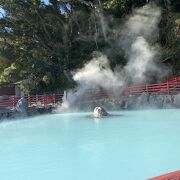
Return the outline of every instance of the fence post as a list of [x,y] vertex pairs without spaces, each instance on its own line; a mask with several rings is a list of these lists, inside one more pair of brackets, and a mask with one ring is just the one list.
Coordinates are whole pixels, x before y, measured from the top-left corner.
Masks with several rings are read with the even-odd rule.
[[131,94],[131,90],[132,89],[128,88],[128,98]]
[[169,82],[167,80],[167,91],[169,95],[170,93],[169,86]]
[[45,95],[43,95],[43,103],[45,107]]
[[[67,91],[65,89],[63,94],[64,100],[67,100]],[[92,90],[91,93],[92,95]]]
[[28,97],[28,106],[31,106],[31,102],[29,94]]
[[42,97],[43,101],[43,105],[45,105],[45,98],[43,93]]
[[175,78],[176,84],[177,86],[178,82],[177,77]]
[[53,102],[55,105],[56,101],[56,94],[53,94]]
[[13,108],[15,108],[15,97],[14,95],[12,100]]
[[148,94],[148,87],[146,83],[146,91]]
[[47,101],[46,93],[44,96],[44,105],[46,105],[47,104],[46,99]]
[[35,101],[37,107],[38,100],[37,93],[35,97],[36,97],[36,103]]

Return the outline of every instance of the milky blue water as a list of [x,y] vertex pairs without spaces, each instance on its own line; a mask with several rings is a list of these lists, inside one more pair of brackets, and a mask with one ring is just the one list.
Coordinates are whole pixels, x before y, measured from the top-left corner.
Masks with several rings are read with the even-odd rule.
[[31,118],[23,120],[0,123],[0,179],[3,180],[141,180],[180,169],[180,110],[145,110],[143,111],[128,111],[110,112],[114,115],[105,119],[94,120],[90,117],[90,113],[74,113],[49,115]]

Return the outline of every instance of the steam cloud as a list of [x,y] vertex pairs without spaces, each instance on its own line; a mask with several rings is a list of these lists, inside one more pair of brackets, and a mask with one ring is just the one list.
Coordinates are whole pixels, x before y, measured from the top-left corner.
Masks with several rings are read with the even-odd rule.
[[89,63],[85,64],[83,68],[73,72],[73,79],[77,82],[78,86],[77,88],[69,92],[68,92],[66,101],[64,101],[62,107],[68,108],[73,106],[79,98],[84,94],[87,89],[96,88],[104,88],[105,90],[112,89],[116,92],[120,92],[123,86],[126,86],[127,80],[131,83],[131,85],[144,83],[151,79],[152,74],[160,77],[164,74],[162,68],[157,65],[156,59],[158,55],[159,46],[155,43],[158,37],[158,24],[161,16],[161,12],[159,8],[153,4],[149,4],[141,8],[134,10],[131,16],[128,17],[126,23],[118,29],[120,35],[118,45],[125,53],[127,58],[127,62],[126,66],[118,71],[116,70],[111,70],[108,59],[106,55],[100,53],[98,57],[93,58]]
[[107,89],[110,89],[108,88],[113,86],[113,85],[117,87],[121,87],[123,84],[124,83],[120,81],[118,76],[118,72],[117,74],[110,69],[109,61],[108,60],[106,56],[102,54],[100,57],[94,58],[81,69],[76,72],[73,77],[73,79],[81,85],[87,87],[95,88],[100,87]]
[[[121,37],[124,37],[124,39],[121,39],[121,43],[120,43],[128,59],[128,63],[125,67],[126,74],[131,81],[132,84],[139,84],[147,82],[150,80],[152,74],[156,74],[157,76],[161,76],[163,75],[161,67],[157,65],[157,60],[159,47],[156,43],[159,34],[158,31],[158,24],[161,16],[161,12],[159,8],[153,4],[149,4],[141,8],[134,10],[133,15],[129,17],[126,23],[125,24],[124,29],[122,32]],[[147,74],[147,73],[151,75],[147,75]]]

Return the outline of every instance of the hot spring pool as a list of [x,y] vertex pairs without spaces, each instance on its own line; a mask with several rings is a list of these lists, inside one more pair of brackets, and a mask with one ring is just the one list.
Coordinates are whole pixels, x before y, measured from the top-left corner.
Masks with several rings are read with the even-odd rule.
[[3,180],[141,180],[180,169],[180,110],[146,110],[142,111],[133,111],[111,112],[115,116],[97,120],[90,119],[90,113],[77,113],[59,114],[36,117],[18,121],[4,122],[0,124],[0,179]]

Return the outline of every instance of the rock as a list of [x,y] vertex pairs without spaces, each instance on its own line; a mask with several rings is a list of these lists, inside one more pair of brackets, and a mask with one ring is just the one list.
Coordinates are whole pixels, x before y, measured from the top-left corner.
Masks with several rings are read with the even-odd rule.
[[96,107],[94,110],[93,115],[93,117],[99,118],[104,116],[108,116],[108,114],[104,108],[100,107]]

